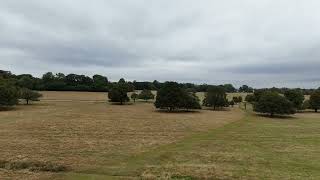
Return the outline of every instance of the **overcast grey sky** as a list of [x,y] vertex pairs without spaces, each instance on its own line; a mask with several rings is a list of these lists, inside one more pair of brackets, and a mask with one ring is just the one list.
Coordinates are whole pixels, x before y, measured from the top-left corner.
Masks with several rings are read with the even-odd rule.
[[314,0],[163,0],[31,0],[0,0],[0,69],[9,70],[16,74],[27,73],[39,76],[48,71],[92,75],[96,73],[106,75],[112,80],[117,80],[121,77],[131,80],[174,80],[182,82],[207,83],[213,84],[232,83],[237,86],[243,84],[259,87],[285,86],[292,87],[320,87],[320,0]]

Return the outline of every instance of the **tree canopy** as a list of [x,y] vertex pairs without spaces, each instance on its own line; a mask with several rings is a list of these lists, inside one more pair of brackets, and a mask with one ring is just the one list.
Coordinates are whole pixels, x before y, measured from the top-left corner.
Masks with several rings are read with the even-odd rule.
[[155,96],[154,95],[151,91],[151,90],[144,89],[143,92],[142,90],[138,97],[139,99],[143,99],[143,100],[147,101],[151,99],[154,99]]
[[130,100],[127,94],[128,92],[127,86],[126,83],[120,82],[116,84],[115,84],[109,92],[108,94],[108,98],[109,98],[111,102],[119,102],[121,105],[125,103],[125,102],[129,102]]
[[303,103],[305,98],[304,97],[304,96],[302,92],[298,90],[292,89],[293,90],[289,90],[285,91],[284,95],[288,100],[292,102],[294,106],[297,110],[301,110],[302,108]]
[[31,89],[24,88],[20,90],[20,98],[25,100],[27,105],[29,104],[29,101],[39,101],[39,98],[42,97],[42,94],[39,93],[35,91],[29,90]]
[[293,103],[291,102],[283,96],[282,97],[279,93],[270,91],[267,91],[262,93],[258,101],[255,102],[253,108],[255,112],[264,113],[268,114],[271,116],[278,115],[293,114],[295,113],[295,109]]
[[190,93],[188,92],[177,83],[175,82],[165,82],[160,90],[158,91],[155,103],[155,107],[161,109],[165,109],[169,111],[171,111],[183,109],[187,110],[196,109],[201,109],[201,107],[199,103],[199,99],[196,97],[194,93]]
[[206,92],[205,97],[203,101],[203,105],[209,107],[213,107],[214,110],[216,110],[216,108],[220,108],[226,106],[226,105],[228,102],[226,93],[224,88],[220,86],[213,86],[209,88],[207,94]]
[[320,109],[320,90],[318,90],[316,91],[311,94],[309,104],[310,102],[310,108],[315,110],[315,112],[319,111],[317,110]]
[[9,84],[0,84],[0,107],[5,107],[12,106],[18,104],[19,94],[19,92],[17,88],[16,87]]

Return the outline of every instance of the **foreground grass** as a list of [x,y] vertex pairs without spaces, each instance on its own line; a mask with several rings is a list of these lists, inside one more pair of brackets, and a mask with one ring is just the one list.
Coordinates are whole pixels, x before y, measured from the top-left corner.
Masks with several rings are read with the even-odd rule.
[[[75,179],[81,177],[85,179],[121,178],[127,179],[128,177],[150,179],[218,179],[320,179],[320,119],[318,114],[309,113],[305,114],[299,114],[291,118],[285,119],[274,119],[258,116],[251,112],[247,112],[246,116],[240,121],[235,122],[218,129],[205,133],[201,133],[172,144],[163,146],[153,150],[128,158],[125,162],[121,162],[116,169],[109,169],[105,167],[94,172],[82,172],[85,174],[67,174],[66,178]],[[101,175],[90,175],[90,173],[96,173]]]

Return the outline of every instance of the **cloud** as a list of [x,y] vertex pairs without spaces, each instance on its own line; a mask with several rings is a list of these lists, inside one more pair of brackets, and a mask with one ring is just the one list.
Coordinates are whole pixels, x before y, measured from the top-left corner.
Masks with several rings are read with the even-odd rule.
[[320,55],[319,51],[320,37],[320,13],[318,9],[320,2],[316,0],[303,1],[297,0],[245,0],[241,1],[235,0],[220,1],[216,0],[202,0],[198,1],[186,0],[164,0],[160,1],[140,0],[135,1],[125,0],[98,0],[94,1],[82,0],[61,0],[51,1],[31,0],[27,1],[9,0],[2,0],[0,8],[0,69],[6,69],[16,73],[31,73],[38,76],[47,71],[68,73],[70,72],[91,75],[97,73],[106,75],[111,79],[116,80],[121,77],[131,80],[175,80],[184,82],[207,83],[234,83],[235,85],[248,84],[256,87],[283,86],[315,87],[319,86],[318,71],[320,64]]

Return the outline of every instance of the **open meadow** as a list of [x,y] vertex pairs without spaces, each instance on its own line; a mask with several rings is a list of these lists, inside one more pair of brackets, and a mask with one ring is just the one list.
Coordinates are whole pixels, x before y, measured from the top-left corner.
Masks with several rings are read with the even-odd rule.
[[[40,101],[27,106],[19,105],[10,111],[0,111],[0,161],[17,162],[39,162],[52,163],[66,167],[66,171],[57,173],[22,170],[8,170],[0,167],[0,179],[168,179],[320,179],[320,115],[311,112],[305,113],[299,113],[289,118],[273,118],[258,116],[249,109],[245,110],[237,106],[221,111],[201,110],[197,112],[181,113],[164,113],[155,110],[153,103],[140,101],[127,105],[113,105],[107,102],[107,93],[77,92],[42,92],[43,97]],[[202,100],[204,94],[198,94]]]

